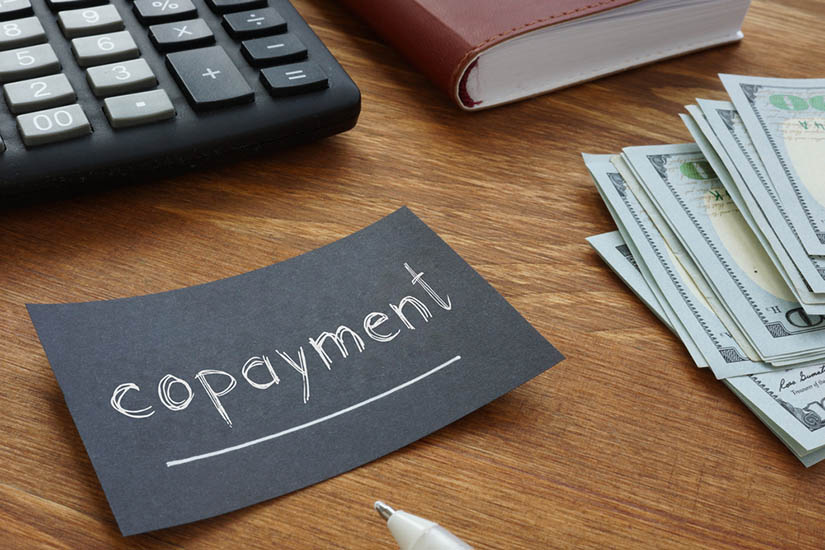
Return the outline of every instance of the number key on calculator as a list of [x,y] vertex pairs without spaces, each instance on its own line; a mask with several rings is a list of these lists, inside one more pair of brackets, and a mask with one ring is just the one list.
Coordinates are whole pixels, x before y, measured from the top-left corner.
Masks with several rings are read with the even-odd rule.
[[289,146],[352,129],[360,113],[360,94],[355,84],[287,0],[0,0],[0,82],[3,86],[3,106],[0,110],[0,194],[26,193],[82,181],[216,156],[234,149],[264,145]]

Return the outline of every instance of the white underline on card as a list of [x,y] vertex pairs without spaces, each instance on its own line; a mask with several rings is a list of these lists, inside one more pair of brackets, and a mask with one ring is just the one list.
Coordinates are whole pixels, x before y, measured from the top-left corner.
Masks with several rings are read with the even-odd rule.
[[393,394],[422,380],[460,360],[461,356],[457,355],[451,359],[432,369],[406,382],[370,398],[338,411],[311,421],[285,430],[236,445],[217,450],[211,452],[166,462],[168,468],[217,456],[239,450],[272,440],[290,434],[348,413]]

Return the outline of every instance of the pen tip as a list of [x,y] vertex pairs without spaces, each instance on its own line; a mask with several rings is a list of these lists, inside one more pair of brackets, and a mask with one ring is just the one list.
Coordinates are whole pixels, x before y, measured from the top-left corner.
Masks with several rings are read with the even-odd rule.
[[373,504],[375,509],[384,520],[388,520],[396,512],[391,507],[381,501],[377,501]]

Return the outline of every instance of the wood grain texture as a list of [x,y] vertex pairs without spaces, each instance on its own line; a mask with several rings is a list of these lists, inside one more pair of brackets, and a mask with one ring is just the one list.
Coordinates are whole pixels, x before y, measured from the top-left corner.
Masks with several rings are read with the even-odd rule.
[[[581,161],[579,152],[608,153],[625,146],[690,141],[676,114],[696,97],[725,98],[718,71],[784,77],[823,77],[819,34],[825,1],[755,1],[745,22],[745,41],[635,70],[518,104],[470,115],[461,112],[372,32],[332,0],[295,0],[295,5],[359,84],[363,93],[363,114],[357,127],[346,135],[272,155],[254,157],[86,196],[0,210],[0,411],[0,548],[270,549],[387,549],[395,546],[370,505],[377,498],[439,521],[481,549],[594,548],[823,548],[825,466],[805,469],[711,373],[697,370],[680,344],[599,260],[584,238],[614,228]],[[25,310],[24,303],[84,301],[158,292],[246,272],[321,246],[362,227],[403,205],[408,205],[569,357],[565,362],[493,403],[433,435],[364,467],[304,490],[221,517],[126,539],[121,537]]]

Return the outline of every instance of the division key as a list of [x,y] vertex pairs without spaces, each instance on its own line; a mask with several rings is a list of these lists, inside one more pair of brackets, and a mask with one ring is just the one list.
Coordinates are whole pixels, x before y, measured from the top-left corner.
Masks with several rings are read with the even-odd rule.
[[193,108],[199,110],[215,108],[254,101],[254,92],[245,79],[221,46],[203,48],[167,54],[167,63],[173,75],[180,85]]
[[243,38],[282,33],[286,32],[287,28],[287,24],[283,17],[273,8],[262,8],[248,11],[228,14],[223,16],[223,24],[229,34],[236,38]]

